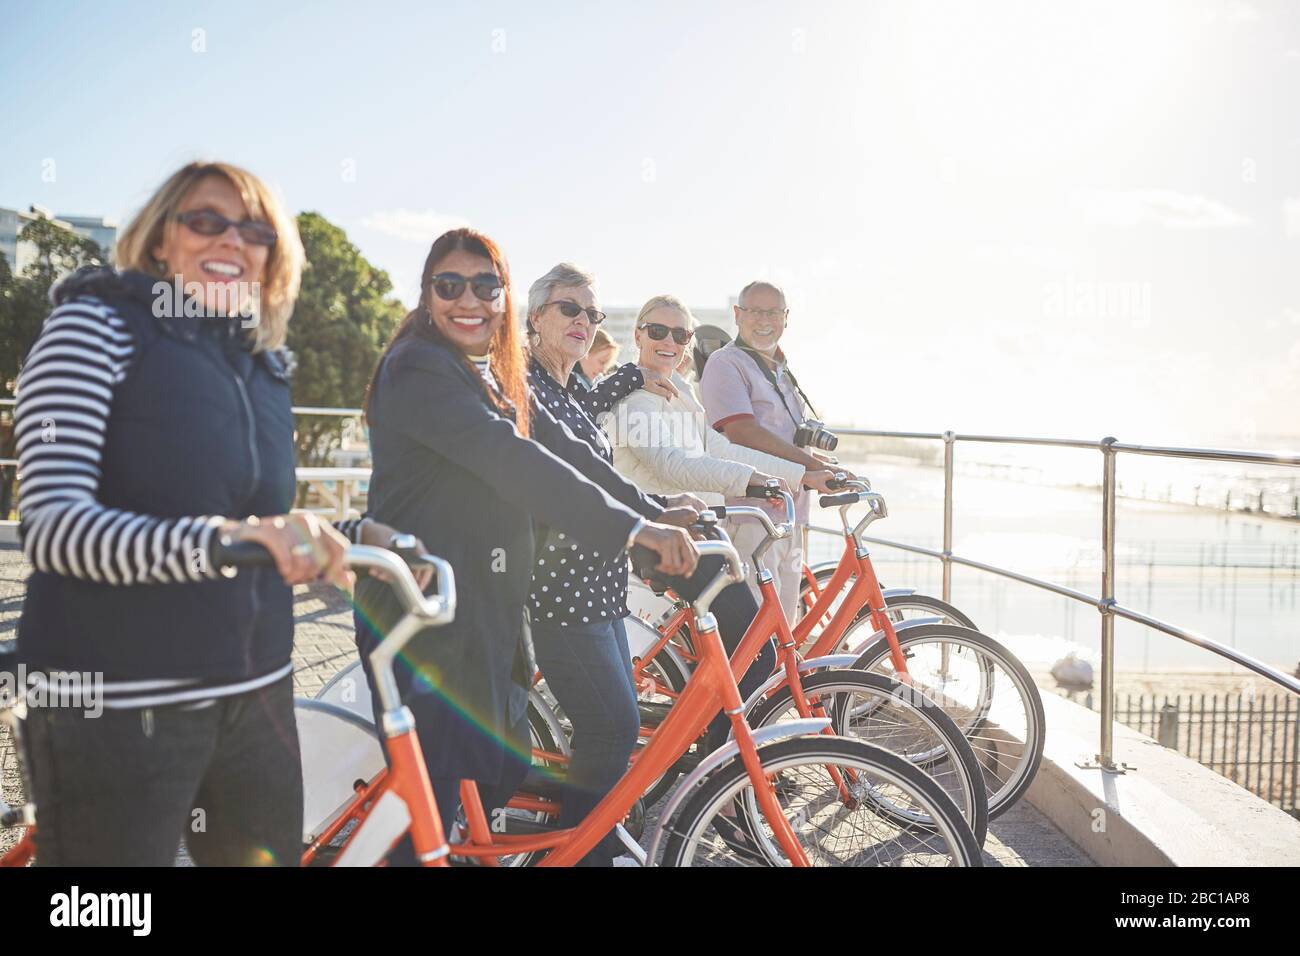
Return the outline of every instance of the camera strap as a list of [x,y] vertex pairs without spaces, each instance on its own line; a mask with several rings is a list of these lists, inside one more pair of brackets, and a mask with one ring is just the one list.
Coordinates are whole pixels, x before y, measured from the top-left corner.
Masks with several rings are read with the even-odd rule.
[[[803,419],[796,416],[791,410],[781,389],[775,373],[758,351],[749,346],[738,336],[735,341],[736,345],[751,358],[768,382],[772,385],[785,409],[797,428],[803,424]],[[797,392],[814,416],[820,417],[818,413],[787,364],[785,368],[785,372]]]

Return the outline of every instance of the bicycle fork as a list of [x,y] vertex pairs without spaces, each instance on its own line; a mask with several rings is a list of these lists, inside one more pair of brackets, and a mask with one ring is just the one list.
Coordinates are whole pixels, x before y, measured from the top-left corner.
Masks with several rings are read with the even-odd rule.
[[[730,722],[741,759],[750,779],[759,806],[772,829],[775,839],[794,867],[807,867],[811,865],[781,807],[771,780],[763,770],[760,758],[744,716],[744,707],[735,680],[727,680],[720,687],[724,710]],[[714,621],[710,620],[709,626],[700,630],[705,657],[714,657],[713,666],[730,670],[730,666]]]

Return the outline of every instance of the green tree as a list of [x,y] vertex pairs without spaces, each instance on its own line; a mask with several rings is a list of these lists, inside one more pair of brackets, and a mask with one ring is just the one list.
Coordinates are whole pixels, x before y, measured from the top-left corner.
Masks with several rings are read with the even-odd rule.
[[[5,255],[0,254],[0,396],[13,397],[21,365],[51,308],[48,299],[50,287],[62,276],[82,266],[103,264],[107,258],[98,244],[46,219],[37,219],[28,223],[19,234],[18,240],[35,246],[36,257],[16,276]],[[13,408],[0,405],[0,460],[16,457],[13,429]],[[16,474],[13,466],[0,466],[0,520],[9,518],[13,500],[13,482]]]
[[19,234],[19,241],[33,244],[36,257],[16,276],[6,258],[0,254],[0,389],[10,397],[22,362],[50,310],[49,289],[58,279],[82,266],[102,264],[108,259],[97,243],[45,219],[37,219],[28,223]]
[[[287,345],[293,357],[293,398],[296,406],[359,407],[379,355],[406,311],[400,302],[390,296],[393,286],[386,272],[371,265],[348,240],[345,232],[315,212],[304,212],[297,219],[307,258],[301,289],[289,327]],[[340,445],[345,421],[335,416],[299,416],[297,420],[296,453],[299,465],[312,466],[326,464],[332,451]]]

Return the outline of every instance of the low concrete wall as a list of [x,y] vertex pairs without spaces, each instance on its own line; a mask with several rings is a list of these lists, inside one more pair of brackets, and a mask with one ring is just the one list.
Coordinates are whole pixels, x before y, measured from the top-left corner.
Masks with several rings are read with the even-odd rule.
[[1300,866],[1300,822],[1202,765],[1118,723],[1114,728],[1115,761],[1136,768],[1120,775],[1076,765],[1091,760],[1099,748],[1099,715],[1052,693],[1045,693],[1046,739],[1043,763],[1025,797],[1101,866]]
[[18,531],[18,522],[14,521],[0,521],[0,545],[15,544],[19,544]]

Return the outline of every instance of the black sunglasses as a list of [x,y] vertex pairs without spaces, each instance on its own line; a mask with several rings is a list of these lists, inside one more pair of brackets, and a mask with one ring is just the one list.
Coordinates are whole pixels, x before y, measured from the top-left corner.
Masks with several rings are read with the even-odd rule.
[[650,339],[656,341],[662,341],[671,333],[674,342],[679,345],[686,345],[691,341],[694,335],[694,330],[690,329],[674,328],[658,323],[647,323],[637,327],[646,331]]
[[443,300],[452,301],[459,299],[468,283],[475,296],[482,301],[489,302],[496,300],[503,290],[503,285],[499,277],[491,273],[483,273],[470,278],[454,272],[447,272],[434,275],[431,279],[431,285],[436,295]]
[[250,244],[265,246],[273,246],[277,240],[277,234],[274,228],[268,223],[252,220],[235,222],[212,210],[202,209],[183,212],[175,215],[175,219],[197,234],[205,236],[218,236],[226,232],[232,226],[236,228],[243,239]]
[[596,326],[605,320],[607,314],[593,308],[584,308],[573,302],[562,300],[554,300],[543,307],[554,305],[558,306],[563,316],[572,319],[585,312],[591,325]]

